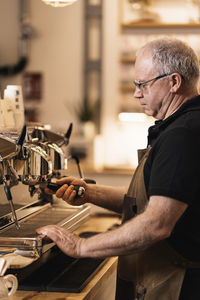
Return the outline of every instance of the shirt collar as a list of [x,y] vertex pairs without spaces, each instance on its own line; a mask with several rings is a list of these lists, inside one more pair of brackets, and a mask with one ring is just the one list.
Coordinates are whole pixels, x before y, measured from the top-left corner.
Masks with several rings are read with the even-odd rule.
[[185,113],[191,111],[196,111],[200,110],[200,95],[198,96],[193,98],[187,101],[174,113],[167,118],[163,120],[156,120],[154,125],[148,128],[148,146],[152,145],[152,144],[155,140],[165,129],[170,124],[180,116]]

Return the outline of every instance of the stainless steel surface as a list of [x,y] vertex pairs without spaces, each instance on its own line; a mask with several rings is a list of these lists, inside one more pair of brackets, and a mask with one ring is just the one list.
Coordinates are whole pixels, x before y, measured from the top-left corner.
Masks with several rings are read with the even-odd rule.
[[[20,220],[28,217],[34,213],[39,212],[40,212],[48,206],[50,206],[50,203],[45,203],[41,201],[37,201],[30,203],[27,205],[17,205],[17,209],[15,209],[16,215],[18,220]],[[14,221],[12,217],[12,213],[10,212],[8,212],[8,207],[9,205],[6,206],[6,204],[0,204],[0,209],[5,212],[1,214],[0,219],[0,232],[6,227],[10,226],[8,225],[13,225]]]
[[17,157],[12,160],[12,163],[13,167],[19,175],[24,176],[40,176],[47,175],[52,173],[52,163],[50,158],[46,151],[41,147],[40,146],[26,143],[23,146],[23,150],[25,153],[24,157],[21,159]]
[[19,147],[16,145],[15,140],[12,139],[4,135],[0,134],[0,152],[1,158],[2,160],[12,158],[17,155],[18,151],[19,151]]
[[[59,171],[67,169],[66,160],[67,162],[66,150],[71,132],[72,125],[71,123],[66,135],[60,135],[47,130],[43,127],[38,126],[34,127],[28,127],[24,126],[19,136],[12,134],[5,136],[0,134],[0,184],[3,184],[5,193],[10,206],[11,211],[2,214],[0,211],[0,252],[4,251],[6,248],[37,252],[40,255],[46,251],[54,245],[53,243],[43,244],[41,237],[36,234],[36,228],[47,225],[52,224],[63,226],[71,230],[75,229],[88,219],[89,215],[90,207],[86,205],[75,207],[66,205],[61,207],[54,204],[54,198],[50,195],[45,194],[40,185],[42,183],[50,183],[52,179],[61,176]],[[30,193],[26,200],[25,204],[15,209],[15,198],[11,193],[11,187],[17,186],[19,191],[23,194],[23,190],[28,188]],[[38,199],[33,202],[31,200],[36,194]],[[3,197],[0,198],[0,206],[6,204],[2,203]],[[19,189],[23,186],[22,190]]]
[[65,146],[69,143],[65,136],[61,135],[58,134],[50,131],[41,126],[35,126],[33,127],[29,126],[28,128],[28,132],[29,142],[33,142],[39,146],[44,149],[51,159],[52,165],[53,170],[63,170],[67,168],[67,164],[66,163],[67,161],[66,156],[61,146]]
[[24,143],[26,136],[26,126],[24,126],[21,133],[19,137],[10,134],[4,135],[0,134],[0,183],[4,185],[4,189],[7,199],[9,202],[11,209],[13,221],[14,221],[17,229],[19,229],[19,226],[15,209],[13,204],[12,199],[11,187],[18,184],[20,180],[26,184],[33,184],[33,178],[34,180],[34,184],[39,182],[42,177],[44,181],[45,180],[44,176],[49,176],[52,172],[52,163],[49,156],[44,149],[37,145],[29,143]]
[[31,214],[25,218],[20,219],[18,216],[18,219],[20,224],[20,228],[18,231],[15,226],[11,225],[5,228],[0,231],[0,249],[7,247],[12,248],[16,248],[22,250],[36,250],[40,255],[51,247],[53,243],[44,245],[43,246],[41,237],[36,234],[36,228],[47,225],[52,224],[56,225],[63,226],[71,230],[75,230],[79,226],[88,219],[90,207],[86,205],[85,206],[65,208],[61,207],[54,207],[47,203],[42,209]]
[[16,229],[20,229],[20,225],[19,224],[16,213],[12,199],[10,199],[9,202],[11,208],[11,212],[12,214],[13,220],[15,224]]
[[66,160],[63,151],[57,144],[53,143],[47,143],[46,145],[47,149],[47,153],[48,153],[52,162],[52,166],[53,170],[62,170],[66,169],[67,165],[66,164]]

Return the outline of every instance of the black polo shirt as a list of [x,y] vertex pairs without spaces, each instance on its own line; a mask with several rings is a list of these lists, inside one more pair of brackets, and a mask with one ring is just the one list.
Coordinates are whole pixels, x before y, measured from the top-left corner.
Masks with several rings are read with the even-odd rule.
[[200,95],[184,103],[178,111],[163,121],[156,121],[155,125],[149,128],[148,143],[152,148],[144,168],[144,177],[148,198],[152,195],[160,195],[170,197],[188,204],[188,207],[177,223],[169,239],[170,244],[183,256],[191,260],[200,261]]

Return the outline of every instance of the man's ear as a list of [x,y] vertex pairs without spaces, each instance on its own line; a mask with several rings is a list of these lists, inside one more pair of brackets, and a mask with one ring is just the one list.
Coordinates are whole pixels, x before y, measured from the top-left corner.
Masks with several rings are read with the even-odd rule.
[[174,73],[172,74],[171,74],[169,79],[170,81],[170,92],[175,93],[180,89],[182,82],[183,78],[182,77],[179,73]]

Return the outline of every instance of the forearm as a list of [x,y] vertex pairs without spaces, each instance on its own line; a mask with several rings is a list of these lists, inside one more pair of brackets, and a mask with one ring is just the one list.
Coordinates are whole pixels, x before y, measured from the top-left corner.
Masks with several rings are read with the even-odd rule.
[[122,208],[124,196],[127,190],[125,187],[114,187],[106,186],[92,185],[88,185],[88,188],[86,192],[86,201],[88,202],[107,209],[120,213],[122,212]]
[[150,221],[148,223],[145,219],[145,216],[141,215],[126,223],[117,229],[96,235],[90,238],[81,238],[64,228],[54,225],[50,225],[40,228],[35,231],[43,237],[49,238],[56,243],[59,248],[65,253],[70,256],[79,258],[88,257],[98,258],[99,257],[106,257],[122,255],[128,254],[142,249],[154,242],[156,238],[152,230],[152,225]]
[[143,213],[132,219],[124,224],[120,228],[97,235],[88,239],[80,240],[79,249],[79,255],[82,257],[102,257],[111,256],[124,255],[136,252],[146,248],[158,241],[169,237],[174,227],[176,222],[187,208],[187,205],[174,199],[160,196],[152,196],[146,209]]
[[[57,190],[56,195],[59,198],[61,198],[68,203],[72,205],[81,205],[88,202],[114,211],[121,214],[124,196],[128,188],[124,187],[118,187],[102,186],[94,184],[87,184],[82,180],[71,176],[58,180],[57,179],[57,183],[62,186]],[[76,192],[74,189],[75,185],[81,186],[85,188],[85,192],[84,197],[76,197]]]
[[151,245],[155,242],[166,238],[170,235],[177,221],[187,208],[187,204],[168,197],[160,196],[151,196],[150,200],[146,209],[143,213],[132,219],[117,229],[100,234],[87,239],[81,238],[64,228],[54,225],[50,225],[37,229],[37,233],[54,241],[63,252],[70,256],[77,257],[106,257],[120,255],[124,255],[139,251]]
[[80,251],[79,256],[82,257],[106,257],[130,254],[146,248],[158,240],[165,237],[157,234],[152,229],[152,224],[146,220],[145,214],[137,217],[121,226],[117,229],[100,234],[87,239],[80,240],[79,251]]

